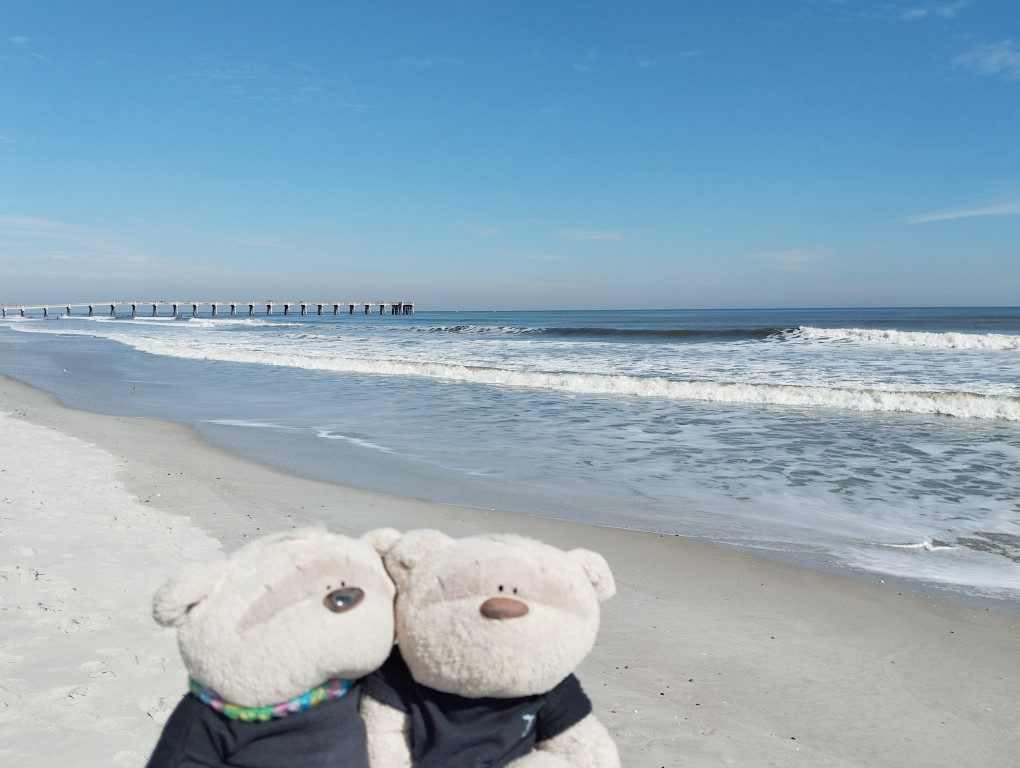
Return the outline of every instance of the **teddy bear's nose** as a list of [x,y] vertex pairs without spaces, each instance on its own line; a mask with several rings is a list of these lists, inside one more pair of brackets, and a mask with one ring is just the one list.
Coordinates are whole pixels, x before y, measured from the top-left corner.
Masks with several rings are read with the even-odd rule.
[[498,597],[488,598],[481,606],[480,611],[484,617],[491,619],[503,620],[521,617],[528,613],[528,607],[524,602],[510,598]]
[[324,599],[325,606],[335,613],[341,613],[352,609],[358,605],[364,598],[364,591],[356,586],[331,591]]

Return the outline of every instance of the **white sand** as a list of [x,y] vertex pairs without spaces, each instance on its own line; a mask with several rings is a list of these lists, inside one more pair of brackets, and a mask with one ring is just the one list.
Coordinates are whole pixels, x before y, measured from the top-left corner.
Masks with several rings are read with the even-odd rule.
[[149,611],[152,591],[181,561],[211,556],[220,545],[184,518],[156,510],[130,495],[117,479],[118,461],[113,455],[71,436],[0,414],[0,619],[0,764],[7,766],[142,766],[164,720],[180,698],[185,674],[172,635],[154,624]]
[[[10,562],[41,569],[39,560],[61,565],[63,552],[98,565],[60,571],[64,584],[87,585],[88,604],[67,613],[95,631],[66,635],[40,611],[25,619],[40,599],[56,603],[54,588],[43,598],[17,577],[0,582],[3,604],[24,606],[0,615],[0,702],[0,749],[19,748],[37,756],[63,755],[61,766],[107,766],[119,751],[124,763],[151,749],[157,729],[145,713],[166,714],[160,699],[174,700],[185,690],[171,638],[148,619],[149,592],[183,556],[208,551],[213,544],[169,515],[186,515],[230,549],[271,530],[316,522],[351,535],[375,526],[439,527],[456,536],[489,529],[523,533],[563,547],[584,546],[604,553],[617,575],[619,595],[605,605],[600,643],[579,672],[600,716],[617,739],[627,768],[742,766],[941,768],[1016,766],[1020,741],[1020,617],[913,595],[894,587],[800,569],[695,541],[431,503],[297,478],[207,445],[188,427],[160,421],[111,417],[64,409],[36,390],[0,378],[0,410],[103,446],[120,464],[54,432],[35,432],[35,445],[9,439],[9,420],[3,420],[0,467],[22,466],[17,487],[1,476],[4,565],[14,545],[38,552]],[[63,521],[62,508],[87,521],[63,530],[47,524],[11,525],[15,515],[37,516],[39,508]],[[61,744],[37,743],[48,722],[77,723]],[[134,510],[130,530],[117,530],[111,519],[119,509]],[[118,677],[88,675],[101,667],[81,665],[113,659]],[[69,689],[92,683],[84,702],[64,702]],[[5,760],[0,751],[0,765],[40,765],[46,760]],[[72,455],[70,483],[54,470]],[[112,480],[112,471],[140,501],[132,501]],[[102,657],[100,649],[130,649]],[[33,723],[24,731],[14,717]],[[101,541],[109,554],[94,555]]]

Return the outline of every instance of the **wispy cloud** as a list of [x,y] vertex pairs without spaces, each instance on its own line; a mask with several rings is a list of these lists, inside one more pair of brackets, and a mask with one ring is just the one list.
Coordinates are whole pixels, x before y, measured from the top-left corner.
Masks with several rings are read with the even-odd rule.
[[917,224],[944,221],[967,218],[1014,216],[1020,215],[1020,202],[1013,202],[970,208],[924,214],[907,217],[903,221],[910,224]]
[[183,75],[187,81],[197,83],[230,97],[268,104],[280,104],[342,110],[356,113],[365,111],[370,107],[357,99],[350,85],[317,74],[313,68],[294,62],[272,69],[248,62],[212,63],[199,61]]
[[638,57],[634,63],[640,68],[652,68],[667,64],[673,63],[679,60],[690,59],[699,57],[703,55],[703,51],[696,49],[689,49],[676,54],[671,54],[664,56],[646,56]]
[[784,250],[761,251],[755,253],[747,254],[746,258],[752,259],[760,262],[773,270],[783,272],[809,272],[812,266],[830,252],[828,249],[788,249]]
[[956,57],[953,61],[955,67],[982,75],[999,77],[1003,80],[1010,81],[1020,80],[1020,49],[1012,39],[1005,39],[996,43],[986,43],[976,45],[969,51]]
[[30,43],[33,39],[28,37],[18,35],[7,37],[8,42],[15,45],[24,45]]
[[955,17],[960,10],[970,5],[970,0],[958,0],[954,2],[928,3],[907,8],[902,11],[901,18],[908,21],[919,20],[929,18],[940,18],[947,19]]
[[565,228],[556,230],[555,235],[560,238],[584,241],[616,241],[624,239],[624,235],[620,232],[614,230],[602,229],[587,229]]
[[594,71],[597,55],[595,51],[589,50],[581,57],[574,60],[571,65],[574,71],[581,73],[588,73]]
[[523,253],[521,256],[528,259],[551,262],[564,260],[566,256],[559,253]]
[[299,246],[298,244],[279,237],[271,236],[246,236],[234,238],[230,238],[224,241],[226,245],[243,248],[266,248],[284,250],[296,250]]
[[113,264],[141,264],[153,261],[152,257],[133,248],[116,239],[96,230],[77,226],[54,220],[20,215],[5,214],[0,216],[0,255],[12,259],[16,258],[88,265]]
[[423,69],[427,69],[439,66],[455,67],[463,65],[463,61],[458,58],[442,56],[427,56],[418,58],[410,57],[404,57],[397,62],[401,66]]
[[463,226],[468,231],[480,237],[490,238],[497,236],[503,232],[502,228],[478,222],[469,222]]

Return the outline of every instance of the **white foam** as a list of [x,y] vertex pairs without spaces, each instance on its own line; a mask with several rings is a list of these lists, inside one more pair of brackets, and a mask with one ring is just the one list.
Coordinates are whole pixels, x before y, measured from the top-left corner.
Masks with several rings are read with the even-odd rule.
[[[11,324],[19,332],[101,336],[148,353],[185,359],[213,360],[316,370],[390,376],[411,376],[447,381],[548,390],[576,394],[608,396],[632,396],[663,399],[805,408],[832,408],[862,412],[899,412],[1020,422],[1020,398],[1011,390],[983,393],[961,389],[964,380],[941,383],[870,379],[856,384],[840,376],[824,380],[814,376],[812,385],[800,385],[803,376],[786,376],[778,381],[761,381],[766,372],[750,367],[743,371],[726,366],[707,369],[704,380],[697,374],[701,367],[673,363],[670,375],[646,375],[644,371],[663,371],[662,360],[643,358],[628,371],[604,373],[593,370],[556,370],[561,366],[575,364],[551,354],[497,358],[447,346],[409,350],[418,359],[407,359],[404,350],[382,347],[387,357],[371,358],[373,345],[351,346],[358,343],[348,339],[322,337],[320,345],[296,343],[293,337],[259,338],[202,331],[191,334],[118,332],[115,324],[102,325],[102,332],[40,322]],[[202,319],[175,324],[179,327],[206,328],[202,320],[213,324],[239,321]],[[464,363],[456,358],[466,353],[477,358]],[[442,359],[421,358],[422,353],[442,355]],[[610,371],[620,363],[615,361],[606,364]]]
[[912,549],[929,551],[931,552],[943,550],[950,550],[954,548],[948,545],[936,544],[929,540],[925,540],[916,543],[896,544],[884,544],[883,546],[900,549]]
[[611,396],[631,396],[741,404],[836,408],[865,412],[904,412],[968,418],[993,419],[1020,422],[1020,398],[976,394],[965,392],[920,392],[716,381],[678,380],[665,378],[585,373],[558,373],[435,362],[345,357],[325,353],[301,354],[265,349],[261,350],[195,342],[182,343],[158,339],[134,338],[125,342],[142,351],[180,358],[214,360],[317,370],[392,376],[412,376],[449,381],[550,390],[569,393]]
[[874,344],[890,346],[933,348],[1016,351],[1020,350],[1020,335],[998,334],[994,333],[978,334],[954,332],[940,333],[903,331],[887,329],[841,328],[822,328],[803,326],[786,334],[785,338],[795,338],[817,341],[829,341],[862,344]]
[[393,449],[373,443],[363,439],[346,435],[328,430],[316,430],[316,436],[323,439],[338,440],[346,442],[351,444],[385,453],[394,453]]
[[206,420],[206,423],[228,426],[232,426],[250,428],[274,429],[281,430],[295,430],[299,428],[275,424],[268,422],[248,420],[220,419],[218,420]]
[[294,323],[272,321],[251,317],[232,317],[228,316],[223,318],[203,317],[189,317],[185,318],[187,325],[192,327],[207,328],[250,327],[291,327]]

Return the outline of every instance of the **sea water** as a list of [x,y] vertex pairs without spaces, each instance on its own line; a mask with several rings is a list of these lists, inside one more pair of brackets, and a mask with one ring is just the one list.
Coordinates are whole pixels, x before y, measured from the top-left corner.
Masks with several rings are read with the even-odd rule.
[[281,315],[265,316],[16,318],[0,323],[0,371],[54,392],[69,405],[107,412],[171,418],[195,425],[213,442],[302,475],[422,498],[702,538],[815,567],[907,582],[915,588],[973,601],[1020,602],[1020,309],[935,309],[704,311],[422,312],[413,316]]

